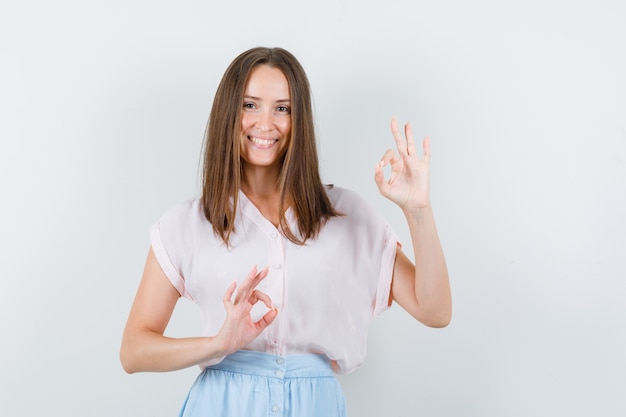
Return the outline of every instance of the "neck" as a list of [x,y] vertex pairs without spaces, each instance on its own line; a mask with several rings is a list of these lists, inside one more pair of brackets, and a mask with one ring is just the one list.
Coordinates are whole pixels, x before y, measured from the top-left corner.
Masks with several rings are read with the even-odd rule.
[[267,220],[269,220],[275,227],[279,227],[280,217],[280,190],[278,184],[278,169],[253,167],[247,167],[244,165],[241,189],[247,197],[257,208]]
[[279,167],[252,167],[244,163],[243,168],[242,182],[241,187],[243,192],[249,197],[259,197],[265,199],[274,199],[278,200],[280,193],[278,182],[279,174]]

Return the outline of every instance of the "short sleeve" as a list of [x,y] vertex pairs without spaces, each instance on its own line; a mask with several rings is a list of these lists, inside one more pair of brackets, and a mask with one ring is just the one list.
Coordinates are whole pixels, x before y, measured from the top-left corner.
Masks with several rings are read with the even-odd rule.
[[186,273],[188,273],[189,258],[193,253],[194,232],[201,228],[202,217],[198,216],[199,204],[197,200],[190,200],[167,211],[150,229],[150,240],[152,249],[161,268],[171,283],[183,297],[193,300],[186,281]]
[[185,284],[183,277],[179,274],[166,249],[161,236],[160,223],[156,222],[150,229],[150,238],[152,249],[161,268],[169,280],[182,297],[186,295]]
[[397,250],[397,248],[400,244],[396,235],[390,226],[387,223],[385,227],[384,242],[382,252],[381,264],[375,303],[374,310],[374,316],[377,316],[389,309],[390,305],[389,300]]
[[391,226],[368,202],[355,192],[338,187],[332,187],[328,192],[337,210],[346,216],[334,226],[333,233],[338,236],[349,235],[352,243],[343,250],[353,252],[353,256],[346,255],[348,259],[352,259],[359,265],[353,272],[362,277],[368,276],[369,316],[378,316],[390,307],[389,301],[397,249],[399,242],[398,237]]

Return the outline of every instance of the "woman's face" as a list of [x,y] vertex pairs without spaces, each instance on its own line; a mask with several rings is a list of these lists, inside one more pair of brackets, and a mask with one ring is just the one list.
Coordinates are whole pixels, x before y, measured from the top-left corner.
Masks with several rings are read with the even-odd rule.
[[248,165],[260,167],[274,167],[279,164],[287,149],[289,141],[291,126],[291,105],[288,81],[281,70],[267,65],[260,65],[252,70],[244,94],[241,124],[241,157]]

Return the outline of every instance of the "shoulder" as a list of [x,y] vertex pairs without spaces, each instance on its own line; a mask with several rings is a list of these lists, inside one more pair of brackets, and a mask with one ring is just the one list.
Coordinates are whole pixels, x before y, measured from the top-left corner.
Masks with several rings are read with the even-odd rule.
[[328,186],[326,188],[329,198],[334,209],[346,217],[356,220],[367,218],[378,218],[378,214],[371,204],[363,197],[358,193],[352,190],[346,188],[334,186]]
[[362,204],[366,203],[365,199],[355,191],[346,188],[340,187],[333,185],[326,185],[326,191],[329,198],[334,208],[339,209],[345,207],[350,207],[356,204]]
[[199,198],[195,197],[184,201],[176,205],[171,207],[164,212],[158,222],[169,221],[189,221],[204,217],[201,203]]
[[161,232],[170,235],[174,234],[189,233],[202,230],[207,227],[208,223],[203,211],[201,202],[199,198],[193,198],[182,202],[166,210],[158,220],[155,225]]
[[211,227],[203,213],[201,201],[197,198],[193,198],[185,201],[174,206],[167,210],[151,227],[151,240],[153,247],[162,248],[167,252],[170,258],[181,259],[188,255],[197,244],[208,236],[212,236]]

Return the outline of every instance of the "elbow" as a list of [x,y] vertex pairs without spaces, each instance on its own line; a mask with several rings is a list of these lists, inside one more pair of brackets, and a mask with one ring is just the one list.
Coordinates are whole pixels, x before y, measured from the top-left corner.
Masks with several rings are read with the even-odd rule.
[[450,323],[452,318],[452,309],[445,309],[442,311],[436,311],[432,313],[418,319],[420,322],[428,327],[435,328],[443,328],[447,327]]
[[442,317],[432,320],[426,323],[423,324],[425,324],[429,327],[434,328],[444,328],[448,326],[450,324],[451,320],[451,314],[450,316]]
[[135,359],[135,355],[132,354],[131,349],[123,342],[120,350],[119,357],[121,365],[124,371],[128,374],[133,374],[139,371],[137,362]]
[[125,354],[123,350],[121,351],[120,352],[120,359],[121,365],[123,369],[127,374],[131,374],[135,373],[135,370],[132,363]]
[[125,361],[122,357],[121,360],[121,364],[124,371],[128,374],[132,374],[136,372],[136,371],[132,365],[127,361]]

